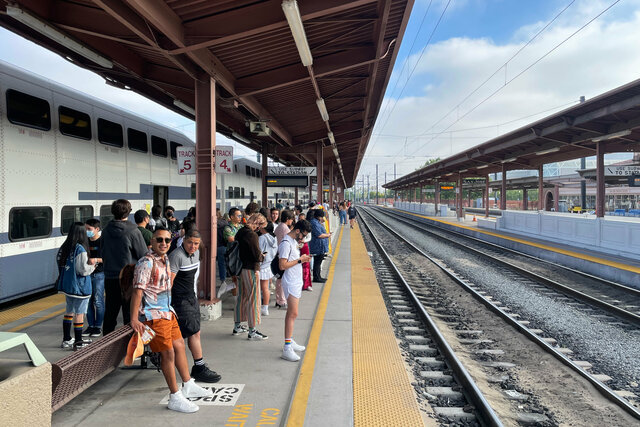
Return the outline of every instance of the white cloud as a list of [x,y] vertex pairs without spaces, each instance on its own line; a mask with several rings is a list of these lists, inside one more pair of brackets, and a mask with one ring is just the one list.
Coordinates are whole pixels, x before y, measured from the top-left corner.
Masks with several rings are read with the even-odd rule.
[[[396,100],[385,99],[366,158],[361,169],[361,175],[375,173],[375,163],[380,164],[380,171],[393,172],[393,163],[397,164],[399,176],[414,170],[426,160],[426,156],[435,156],[443,158],[549,115],[551,111],[518,121],[514,120],[558,106],[576,102],[582,94],[588,99],[640,77],[640,58],[637,54],[637,48],[640,44],[640,12],[636,11],[615,19],[603,15],[457,123],[453,124],[483,100],[563,40],[612,2],[593,1],[579,3],[574,10],[570,9],[511,62],[499,72],[485,85],[437,125],[434,125],[527,42],[544,24],[532,23],[515,31],[511,41],[504,44],[497,44],[489,38],[453,38],[430,45],[418,66],[410,83],[413,93],[398,100],[392,115],[381,133],[381,128],[386,120],[387,104]],[[454,132],[458,130],[497,125],[487,129],[464,132]],[[432,135],[452,125],[446,132],[436,137]],[[417,60],[417,54],[407,60],[412,64]],[[402,136],[426,134],[419,138]]]

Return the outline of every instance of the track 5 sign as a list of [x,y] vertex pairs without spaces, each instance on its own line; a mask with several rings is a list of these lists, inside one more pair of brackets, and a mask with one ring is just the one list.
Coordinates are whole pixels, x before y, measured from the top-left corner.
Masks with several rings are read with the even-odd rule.
[[[196,162],[195,147],[178,147],[176,151],[178,167],[178,173],[181,175],[194,175],[196,172]],[[215,173],[233,173],[233,146],[216,146],[215,153]]]

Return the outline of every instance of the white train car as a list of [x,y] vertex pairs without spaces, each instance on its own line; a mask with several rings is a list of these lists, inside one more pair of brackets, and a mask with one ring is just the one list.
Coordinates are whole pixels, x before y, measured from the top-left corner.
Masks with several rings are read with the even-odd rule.
[[[176,147],[195,144],[181,133],[0,61],[0,303],[52,288],[57,275],[55,255],[72,223],[94,217],[100,219],[103,225],[111,220],[110,207],[113,200],[123,198],[131,201],[133,210],[150,209],[152,205],[173,206],[179,219],[185,216],[188,208],[195,205],[195,176],[177,174]],[[233,206],[245,206],[252,198],[258,201],[260,192],[259,164],[241,158],[236,164],[234,173],[219,179],[218,189],[225,185],[224,196],[217,191],[218,198],[224,198],[224,211]],[[270,200],[278,192],[283,200],[293,202],[291,191],[284,198],[282,189],[270,189]]]

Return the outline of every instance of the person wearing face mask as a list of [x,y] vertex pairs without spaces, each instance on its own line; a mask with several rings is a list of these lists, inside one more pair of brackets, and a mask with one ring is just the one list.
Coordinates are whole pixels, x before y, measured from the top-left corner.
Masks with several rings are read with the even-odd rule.
[[171,206],[167,206],[165,209],[165,216],[167,223],[167,228],[173,235],[177,234],[180,228],[180,222],[175,216],[175,209]]
[[85,223],[85,227],[89,242],[89,259],[96,259],[96,267],[93,273],[90,275],[92,287],[92,292],[87,311],[87,319],[88,327],[82,334],[82,336],[100,337],[105,310],[105,300],[104,289],[105,279],[102,261],[102,243],[100,223],[98,219],[90,218]]
[[301,296],[303,283],[302,264],[310,261],[310,255],[300,255],[300,248],[304,243],[305,238],[311,231],[311,224],[305,220],[301,220],[296,223],[293,229],[284,238],[278,247],[279,265],[280,269],[284,271],[282,278],[282,286],[287,302],[287,311],[285,319],[284,335],[285,339],[282,356],[283,359],[294,362],[300,360],[300,356],[295,351],[301,352],[305,350],[305,346],[297,344],[293,339],[294,323],[298,314],[298,303]]

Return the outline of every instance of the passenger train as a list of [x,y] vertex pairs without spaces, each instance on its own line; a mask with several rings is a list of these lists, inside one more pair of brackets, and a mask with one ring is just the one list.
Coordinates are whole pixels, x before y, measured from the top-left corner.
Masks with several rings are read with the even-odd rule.
[[[110,207],[113,200],[123,197],[131,201],[133,210],[144,209],[148,211],[154,205],[173,206],[179,219],[185,216],[188,208],[195,205],[195,175],[178,175],[176,155],[176,147],[194,145],[193,141],[181,133],[6,63],[0,61],[0,303],[52,288],[57,276],[55,256],[72,223],[94,217],[99,218],[103,226],[111,220]],[[247,159],[240,159],[234,163],[234,173],[218,178],[218,186],[225,189],[223,194],[217,188],[217,198],[223,200],[224,212],[234,206],[243,207],[251,200],[259,201],[261,194],[261,165]],[[270,189],[270,197],[293,203],[291,190]]]

